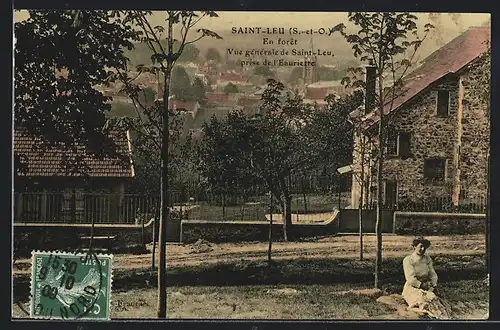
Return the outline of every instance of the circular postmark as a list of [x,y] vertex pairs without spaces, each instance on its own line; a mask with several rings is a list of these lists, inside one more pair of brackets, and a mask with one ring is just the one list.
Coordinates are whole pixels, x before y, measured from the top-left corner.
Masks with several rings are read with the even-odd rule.
[[98,255],[91,251],[57,252],[37,252],[33,252],[33,263],[31,299],[31,316],[37,318],[51,318],[66,319],[91,318],[100,319],[109,317],[109,303],[111,260],[111,255]]

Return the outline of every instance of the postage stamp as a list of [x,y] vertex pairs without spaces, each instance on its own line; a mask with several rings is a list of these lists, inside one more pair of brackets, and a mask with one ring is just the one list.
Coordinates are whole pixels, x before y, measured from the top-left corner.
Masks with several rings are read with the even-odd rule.
[[32,260],[30,317],[34,318],[57,319],[97,319],[108,320],[110,316],[110,305],[112,278],[112,267],[113,255],[107,254],[98,254],[87,252],[32,251]]

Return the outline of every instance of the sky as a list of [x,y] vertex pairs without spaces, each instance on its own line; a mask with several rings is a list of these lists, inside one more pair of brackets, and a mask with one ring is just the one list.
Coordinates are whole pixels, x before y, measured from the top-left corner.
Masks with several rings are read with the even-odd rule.
[[[323,28],[328,29],[340,23],[345,23],[349,29],[349,24],[346,12],[242,12],[244,11],[235,12],[222,11],[217,13],[219,17],[212,18],[206,17],[197,24],[195,28],[190,31],[194,34],[197,28],[204,28],[212,30],[218,33],[226,32],[230,31],[232,27],[279,27],[283,28],[296,27],[299,29],[312,29]],[[490,18],[490,14],[480,13],[417,13],[417,23],[421,28],[427,23],[432,23],[435,27],[432,38],[435,42],[434,46],[430,47],[429,51],[433,51],[457,36],[471,26],[477,26],[482,25]],[[150,19],[150,21],[153,26],[165,24],[165,12],[155,11]],[[235,40],[234,38],[238,38],[239,42],[245,42],[241,35],[226,35],[222,43],[220,41],[216,44],[221,44]],[[20,11],[14,12],[14,20],[19,21],[27,18],[29,14],[25,11]],[[189,40],[194,39],[198,34],[193,37],[190,32]],[[199,47],[204,47],[201,43]]]
[[[309,28],[330,27],[338,23],[347,21],[347,13],[343,12],[242,12],[231,12],[223,11],[217,13],[220,17],[206,19],[199,23],[200,27],[217,30],[226,29],[232,26],[260,26],[264,24],[271,27],[286,27],[295,26],[299,28]],[[441,20],[444,25],[462,25],[464,28],[475,25],[480,25],[490,17],[490,14],[474,13],[469,13],[453,14],[459,19],[454,20],[452,15],[445,13],[439,13]],[[161,12],[154,12],[151,23],[156,24],[161,24],[165,15]],[[15,21],[19,21],[28,17],[27,11],[14,12]],[[418,14],[422,19],[422,21],[427,21],[428,13]]]

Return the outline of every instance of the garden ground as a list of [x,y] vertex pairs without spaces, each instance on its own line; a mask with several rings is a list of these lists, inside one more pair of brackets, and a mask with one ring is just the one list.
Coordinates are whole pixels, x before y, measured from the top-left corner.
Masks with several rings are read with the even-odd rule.
[[[401,315],[397,310],[376,301],[374,297],[352,293],[341,294],[346,291],[371,287],[376,241],[375,235],[365,235],[364,240],[364,261],[359,261],[359,238],[355,236],[336,236],[311,239],[299,242],[279,242],[273,244],[273,258],[276,267],[270,272],[266,272],[267,242],[213,244],[209,242],[199,241],[193,244],[174,244],[167,247],[167,274],[169,315],[173,318],[241,318],[302,319],[313,318],[392,319],[411,318],[411,315]],[[433,257],[440,276],[442,293],[454,309],[454,318],[484,318],[488,308],[488,288],[482,280],[487,272],[484,266],[485,244],[484,235],[466,235],[462,236],[436,236],[428,237],[432,243],[429,254]],[[154,317],[156,308],[155,272],[151,270],[152,254],[138,255],[115,255],[112,312],[112,318],[145,318]],[[411,251],[412,236],[384,235],[383,243],[384,259],[384,278],[388,279],[382,287],[387,294],[400,293],[403,279],[400,260]],[[28,303],[30,259],[17,260],[13,268],[15,301],[26,307]],[[23,317],[23,311],[14,304],[14,316]]]
[[[417,315],[377,301],[369,285],[334,284],[330,285],[257,286],[218,287],[208,286],[186,287],[169,287],[167,297],[167,313],[169,318],[248,319],[350,319],[354,320],[367,319],[417,319]],[[488,289],[481,279],[455,282],[445,283],[441,286],[441,294],[452,307],[452,319],[486,319],[488,315]],[[157,292],[153,289],[134,290],[113,293],[111,311],[111,319],[136,318],[156,318]],[[13,317],[25,317],[25,312],[17,305],[13,305]],[[394,291],[399,292],[400,287],[393,287]],[[20,305],[26,310],[27,303]]]
[[[252,242],[215,244],[208,242],[200,241],[193,244],[168,244],[167,249],[167,267],[177,267],[245,260],[266,260],[268,243],[264,242]],[[273,242],[272,254],[274,260],[287,260],[300,258],[315,259],[330,258],[355,259],[359,257],[359,237],[355,235],[348,235],[344,236],[331,236],[320,238],[313,238],[298,242]],[[485,254],[485,235],[451,235],[449,236],[431,236],[427,237],[432,243],[428,251],[431,256],[455,256],[465,255],[469,256]],[[411,252],[412,236],[383,235],[383,257],[403,257]],[[138,255],[128,254],[117,254],[114,259],[114,269],[143,269],[151,266],[152,260],[151,253]],[[364,235],[364,258],[374,258],[376,251],[376,237],[372,235]],[[28,275],[32,261],[28,259],[18,259],[15,264],[13,270],[14,275],[23,273]],[[152,250],[151,244],[147,249]]]

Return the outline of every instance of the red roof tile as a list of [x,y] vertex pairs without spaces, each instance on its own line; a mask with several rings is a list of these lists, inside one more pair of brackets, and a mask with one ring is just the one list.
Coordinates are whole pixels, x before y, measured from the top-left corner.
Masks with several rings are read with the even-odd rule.
[[248,81],[248,77],[247,76],[236,73],[228,72],[224,72],[226,73],[221,73],[220,80],[223,81],[231,81],[242,82],[246,82]]
[[209,92],[204,94],[208,102],[222,102],[227,101],[229,100],[229,96],[227,93],[219,92]]
[[[487,50],[487,43],[491,38],[491,30],[487,25],[480,27],[472,27],[427,57],[422,64],[408,75],[406,84],[404,89],[406,92],[395,100],[391,109],[388,109],[383,112],[388,112],[393,111],[418,94],[439,79],[450,73],[455,73],[464,67]],[[369,127],[378,121],[379,116],[372,111],[364,120]]]
[[[134,177],[134,169],[130,162],[123,159],[130,159],[129,155],[131,154],[128,137],[125,132],[111,132],[110,135],[117,147],[117,151],[119,155],[125,157],[112,157],[110,156],[99,158],[88,153],[84,145],[76,145],[76,152],[67,151],[63,146],[40,148],[42,140],[29,134],[25,130],[17,129],[14,133],[14,152],[21,157],[23,163],[26,167],[25,171],[17,170],[19,176],[35,177],[62,176],[81,176],[85,174],[91,177]],[[86,173],[76,173],[68,174],[66,170],[66,166],[63,162],[64,157],[71,159],[81,156],[87,168]]]

